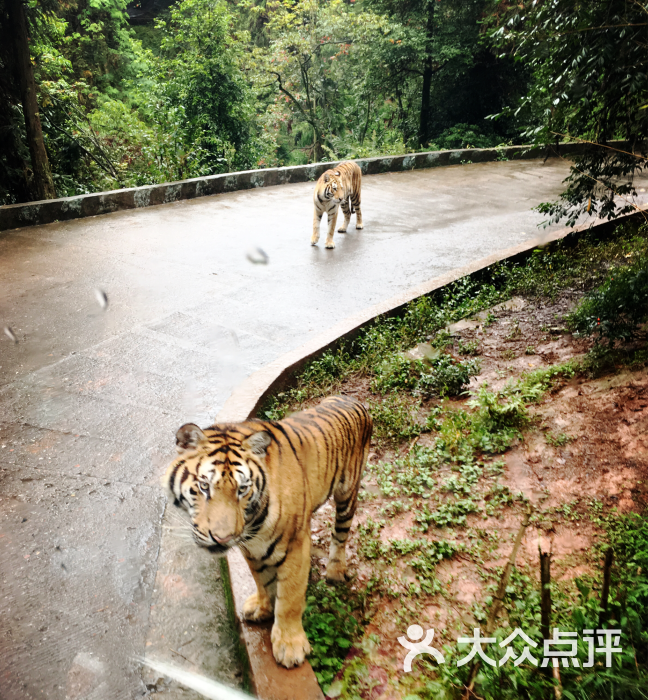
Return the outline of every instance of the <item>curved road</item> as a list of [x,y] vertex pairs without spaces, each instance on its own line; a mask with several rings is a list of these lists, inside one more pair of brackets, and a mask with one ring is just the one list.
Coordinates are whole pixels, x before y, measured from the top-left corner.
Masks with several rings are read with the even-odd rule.
[[[165,499],[158,480],[174,450],[174,431],[187,420],[209,425],[238,380],[350,314],[437,275],[535,236],[540,218],[530,208],[559,194],[568,167],[561,161],[518,161],[468,165],[365,177],[363,188],[364,231],[336,235],[337,249],[323,249],[324,225],[319,247],[310,248],[312,183],[227,194],[0,234],[0,325],[10,325],[19,341],[16,345],[2,334],[0,346],[0,695],[6,700],[29,698],[136,698],[148,692],[134,658],[144,653]],[[230,651],[223,640],[213,673],[234,684]],[[259,246],[270,256],[268,265],[250,263],[245,252]],[[95,287],[108,293],[109,307],[104,311],[95,298]]]

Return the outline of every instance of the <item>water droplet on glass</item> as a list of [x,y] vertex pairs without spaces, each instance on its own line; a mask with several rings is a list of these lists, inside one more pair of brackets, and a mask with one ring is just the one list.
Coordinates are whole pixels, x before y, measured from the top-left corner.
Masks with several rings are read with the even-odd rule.
[[269,257],[265,251],[258,247],[251,249],[246,253],[247,259],[254,264],[262,264],[266,265],[269,261]]
[[102,290],[97,288],[93,291],[95,291],[95,296],[98,302],[102,309],[102,310],[106,310],[108,306],[108,299],[107,294]]
[[18,339],[13,331],[9,326],[5,326],[4,328],[4,332],[7,337],[15,344],[18,344]]

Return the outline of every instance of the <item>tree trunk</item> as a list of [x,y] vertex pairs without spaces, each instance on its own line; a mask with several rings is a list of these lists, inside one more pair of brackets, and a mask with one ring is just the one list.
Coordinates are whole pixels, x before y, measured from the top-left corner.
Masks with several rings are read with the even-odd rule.
[[318,129],[314,128],[313,156],[313,162],[321,162],[324,155],[323,148],[323,144],[321,136]]
[[6,0],[6,6],[8,10],[10,29],[13,36],[14,48],[14,64],[19,85],[33,172],[36,198],[40,200],[55,198],[56,194],[43,137],[37,99],[37,94],[32,65],[30,56],[28,26],[24,6],[21,0]]
[[418,140],[421,147],[424,147],[429,138],[430,106],[430,98],[431,80],[433,72],[432,43],[434,28],[434,6],[435,0],[428,0],[428,13],[426,29],[426,54],[424,62],[423,78],[422,97]]

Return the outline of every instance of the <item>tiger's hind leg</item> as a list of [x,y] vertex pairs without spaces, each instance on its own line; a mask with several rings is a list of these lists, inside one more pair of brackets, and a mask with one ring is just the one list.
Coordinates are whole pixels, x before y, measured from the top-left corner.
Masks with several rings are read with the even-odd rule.
[[344,200],[341,202],[341,206],[344,216],[344,221],[343,225],[338,229],[338,233],[339,232],[345,233],[349,225],[351,216],[351,209],[348,200]]
[[356,508],[358,491],[357,486],[352,492],[344,495],[335,493],[336,509],[336,518],[329,551],[329,558],[326,571],[326,580],[331,581],[344,581],[346,570],[346,545]]
[[353,466],[350,465],[350,471],[353,477],[347,480],[343,479],[334,492],[334,498],[336,506],[336,516],[334,530],[332,534],[329,552],[329,558],[326,571],[326,577],[328,581],[344,581],[346,570],[346,544],[356,510],[360,481],[368,453],[368,448],[362,460],[357,460]]

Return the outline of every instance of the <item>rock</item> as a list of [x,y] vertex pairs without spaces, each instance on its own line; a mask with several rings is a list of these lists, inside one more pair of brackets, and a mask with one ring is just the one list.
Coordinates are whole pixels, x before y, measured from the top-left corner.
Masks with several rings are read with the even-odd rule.
[[402,357],[411,361],[420,360],[427,364],[431,365],[433,361],[439,358],[441,354],[441,350],[432,346],[428,343],[421,343],[410,350],[402,354]]

